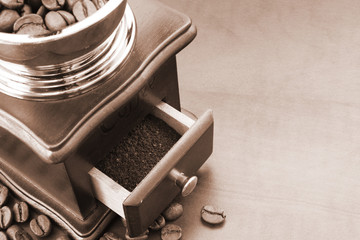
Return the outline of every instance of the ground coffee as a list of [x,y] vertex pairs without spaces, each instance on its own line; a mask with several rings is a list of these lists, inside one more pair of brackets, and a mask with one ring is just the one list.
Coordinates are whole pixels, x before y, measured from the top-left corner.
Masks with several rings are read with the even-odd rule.
[[128,190],[132,191],[157,163],[170,149],[179,139],[180,135],[163,121],[151,115],[149,115],[144,118],[142,122],[129,132],[127,136],[100,161],[94,166]]

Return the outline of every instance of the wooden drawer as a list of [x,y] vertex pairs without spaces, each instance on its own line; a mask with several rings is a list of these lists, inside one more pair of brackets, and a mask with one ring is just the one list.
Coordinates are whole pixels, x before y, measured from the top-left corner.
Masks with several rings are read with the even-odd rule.
[[96,198],[122,217],[126,219],[130,237],[142,234],[148,227],[172,201],[180,192],[184,196],[190,194],[196,185],[197,179],[195,173],[212,153],[213,137],[213,118],[211,109],[207,111],[201,116],[195,120],[180,112],[164,102],[160,102],[154,108],[151,114],[165,122],[169,126],[179,133],[181,137],[138,185],[134,190],[130,192],[95,167],[89,171],[94,193]]

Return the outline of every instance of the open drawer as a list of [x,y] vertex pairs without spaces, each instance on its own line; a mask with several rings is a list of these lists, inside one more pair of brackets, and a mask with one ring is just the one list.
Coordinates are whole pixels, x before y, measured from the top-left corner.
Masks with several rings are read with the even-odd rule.
[[181,135],[179,139],[156,165],[152,169],[146,176],[131,192],[124,188],[98,169],[94,167],[89,172],[95,197],[119,215],[126,219],[128,231],[130,236],[137,236],[143,233],[180,192],[184,196],[190,194],[195,187],[197,182],[196,172],[208,158],[212,152],[213,140],[213,118],[211,110],[206,111],[202,116],[195,120],[180,112],[164,102],[160,102],[154,108],[151,114],[163,121]]

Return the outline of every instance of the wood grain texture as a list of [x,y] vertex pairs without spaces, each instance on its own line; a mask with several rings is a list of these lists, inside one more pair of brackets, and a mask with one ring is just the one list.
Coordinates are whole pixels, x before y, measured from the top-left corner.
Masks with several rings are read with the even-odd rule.
[[123,201],[130,195],[130,192],[103,173],[99,170],[97,168],[93,167],[89,172],[94,194],[97,199],[112,210],[125,219],[124,211],[122,205]]
[[[239,0],[220,1],[160,0],[165,3],[189,15],[199,31],[195,41],[178,54],[178,66],[181,102],[183,107],[199,115],[206,109],[210,108],[214,110],[215,129],[213,154],[200,170],[198,186],[190,196],[180,200],[184,205],[184,215],[175,222],[183,228],[183,239],[245,239],[249,240],[270,239],[357,239],[360,235],[360,174],[360,95],[360,59],[359,2],[351,0],[341,1],[285,1]],[[204,204],[211,204],[224,208],[227,214],[227,220],[222,226],[211,228],[200,221],[200,210]],[[150,239],[159,239],[158,234],[152,234]]]
[[189,117],[182,113],[177,110],[171,106],[163,102],[158,103],[160,104],[155,105],[152,114],[156,117],[163,120],[165,122],[175,130],[181,135],[182,135],[193,125],[195,121]]

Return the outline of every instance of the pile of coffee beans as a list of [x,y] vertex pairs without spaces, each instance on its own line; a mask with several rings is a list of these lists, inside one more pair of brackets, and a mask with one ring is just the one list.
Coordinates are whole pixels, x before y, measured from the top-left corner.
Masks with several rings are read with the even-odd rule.
[[35,240],[39,238],[46,240],[50,239],[55,240],[70,240],[71,238],[67,234],[66,230],[54,223],[45,215],[32,208],[25,202],[15,197],[6,186],[0,183],[0,240]]
[[106,4],[109,0],[0,0],[0,32],[33,35],[31,36],[36,36],[52,34],[66,27],[84,19],[96,12],[100,8]]
[[[160,231],[160,235],[162,240],[178,240],[182,238],[182,228],[176,224],[170,223],[180,218],[183,214],[183,205],[177,202],[173,202],[168,206],[149,228],[152,231]],[[200,214],[202,221],[209,226],[221,225],[225,221],[226,217],[225,211],[221,208],[210,205],[206,205],[201,208]]]
[[180,218],[183,214],[183,205],[177,202],[173,202],[165,209],[159,217],[155,220],[153,224],[148,227],[152,231],[160,231],[160,235],[162,240],[176,240],[181,239],[182,235],[182,231],[181,227],[175,224],[168,222],[172,222]]

